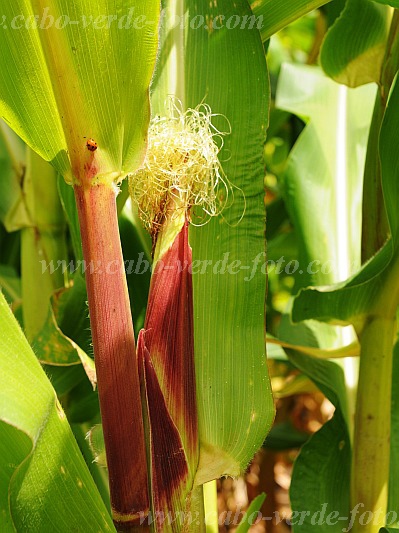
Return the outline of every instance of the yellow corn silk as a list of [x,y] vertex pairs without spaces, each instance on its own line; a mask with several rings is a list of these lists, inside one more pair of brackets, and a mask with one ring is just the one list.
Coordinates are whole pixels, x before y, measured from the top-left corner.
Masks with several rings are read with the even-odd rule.
[[166,218],[181,218],[182,211],[187,212],[194,207],[203,224],[210,217],[219,214],[226,206],[231,195],[232,188],[224,174],[218,156],[223,144],[223,137],[230,132],[229,123],[227,132],[219,131],[212,123],[212,118],[216,116],[207,104],[202,104],[193,109],[189,109],[184,112],[178,99],[170,98],[165,105],[167,116],[153,118],[149,126],[147,154],[142,167],[134,174],[130,176],[130,192],[133,200],[137,203],[141,220],[154,238]]

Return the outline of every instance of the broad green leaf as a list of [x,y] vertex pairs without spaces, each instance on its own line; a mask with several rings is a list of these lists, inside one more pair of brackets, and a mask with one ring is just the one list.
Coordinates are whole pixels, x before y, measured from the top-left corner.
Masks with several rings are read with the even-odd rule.
[[[190,228],[190,240],[195,264],[209,265],[203,272],[193,272],[195,364],[200,443],[200,462],[195,483],[201,484],[226,474],[236,476],[244,469],[264,440],[273,418],[274,411],[265,357],[265,296],[266,292],[264,232],[265,228],[263,148],[268,120],[269,87],[265,56],[259,32],[256,27],[243,29],[215,28],[213,24],[217,17],[246,17],[252,14],[246,1],[240,0],[233,4],[227,0],[214,4],[202,0],[198,2],[165,3],[167,10],[162,31],[167,44],[158,66],[152,87],[153,114],[165,115],[164,100],[170,94],[178,96],[184,109],[194,108],[203,102],[211,106],[215,126],[224,131],[231,126],[232,133],[224,138],[224,147],[220,155],[224,171],[233,188],[235,198],[231,207],[204,225]],[[206,17],[207,31],[186,27],[187,34],[169,26],[172,15],[186,18]],[[235,260],[242,267],[230,274],[226,269]]]
[[2,371],[0,377],[0,446],[2,450],[0,457],[1,512],[7,531],[28,531],[40,533],[44,531],[115,531],[111,520],[84,462],[55,393],[10,311],[4,297],[0,294],[0,313],[2,328],[0,339],[0,359]]
[[279,451],[286,450],[290,450],[294,448],[300,448],[309,438],[309,434],[299,430],[289,421],[287,422],[282,422],[274,424],[264,443],[263,447],[267,449]]
[[363,266],[361,270],[347,281],[338,284],[321,287],[310,287],[301,291],[294,301],[292,312],[292,318],[294,322],[311,319],[343,325],[354,324],[359,332],[363,326],[372,305],[376,302],[388,270],[388,266],[392,256],[392,244],[390,240],[368,263]]
[[333,511],[340,511],[339,516],[349,516],[349,485],[351,457],[347,420],[346,390],[343,369],[335,363],[323,360],[317,360],[290,351],[290,360],[304,373],[315,382],[318,387],[328,398],[336,408],[333,418],[329,421],[316,433],[309,440],[302,448],[299,456],[295,462],[290,492],[291,501],[294,512],[305,509],[310,511],[302,523],[298,521],[294,527],[296,532],[305,533],[311,530],[311,526],[318,526],[317,530],[323,532],[342,531],[343,523],[339,522],[333,528],[317,516],[317,511],[323,510],[323,506],[327,501],[326,515]]
[[45,159],[52,162],[58,171],[70,182],[81,179],[85,165],[91,165],[93,152],[87,151],[86,142],[92,138],[98,145],[92,170],[96,176],[109,180],[118,180],[138,166],[144,154],[147,124],[149,116],[148,88],[154,66],[157,46],[157,28],[160,8],[159,1],[93,0],[89,5],[86,1],[50,0],[46,6],[39,0],[17,0],[3,6],[4,25],[0,35],[0,113],[9,125],[37,152]]
[[32,443],[28,436],[11,425],[5,423],[0,420],[0,451],[1,455],[0,472],[0,519],[1,529],[3,533],[15,533],[15,528],[10,514],[9,501],[9,488],[11,480],[18,467],[31,452]]
[[347,0],[333,0],[333,1],[327,4],[325,9],[328,27],[331,27],[332,25],[335,21],[340,15],[345,7]]
[[95,388],[96,382],[96,378],[94,361],[72,340],[65,336],[59,327],[53,310],[50,305],[47,319],[43,327],[33,339],[32,344],[35,348],[38,359],[44,364],[58,366],[67,366],[79,364],[83,364],[86,373]]
[[[350,443],[346,425],[339,410],[337,410],[332,420],[328,421],[302,448],[300,455],[295,464],[291,484],[290,497],[293,510],[293,517],[292,522],[295,533],[307,533],[312,530],[316,530],[321,533],[342,533],[346,521],[337,521],[337,517],[350,517],[349,493],[350,481],[350,464],[351,458]],[[310,512],[304,516],[299,513],[305,510]]]
[[381,168],[379,149],[379,137],[386,103],[381,95],[384,90],[377,91],[374,107],[367,147],[367,152],[365,164],[363,186],[362,221],[362,263],[367,261],[381,249],[389,236],[389,229],[382,189]]
[[255,16],[258,29],[261,31],[262,40],[265,41],[277,32],[292,22],[298,19],[313,10],[327,3],[331,0],[291,0],[288,2],[284,0],[252,0],[251,7]]
[[373,103],[376,89],[371,85],[354,90],[338,85],[323,75],[319,68],[285,64],[282,69],[277,90],[276,105],[280,108],[290,111],[309,121],[291,152],[283,179],[283,193],[300,242],[300,266],[297,287],[313,284],[325,284],[345,279],[360,266],[361,210],[363,170],[366,152],[365,148],[371,117]]
[[[47,372],[54,378],[57,373],[49,368],[58,366],[64,369],[68,366],[82,364],[85,372],[92,385],[92,389],[96,387],[96,376],[94,360],[86,354],[92,352],[90,325],[87,306],[87,296],[85,283],[81,275],[76,275],[73,281],[73,285],[66,289],[56,291],[51,299],[51,304],[48,309],[48,316],[42,328],[34,338],[32,343],[36,354],[41,363],[46,365]],[[64,380],[61,372],[57,377],[63,382],[62,388],[65,389],[66,383],[70,384],[73,373],[67,372]],[[60,388],[59,384],[56,388],[58,394]]]
[[[345,279],[360,266],[360,243],[362,182],[366,143],[376,88],[369,86],[353,90],[339,86],[327,78],[317,68],[287,66],[283,68],[277,94],[277,105],[296,114],[308,122],[290,155],[283,184],[287,206],[300,241],[302,277],[298,277],[298,287],[313,284],[325,284]],[[348,516],[349,506],[350,448],[350,430],[354,405],[354,389],[352,363],[344,362],[339,365],[330,361],[307,356],[289,350],[290,361],[319,387],[336,407],[335,416],[304,445],[295,463],[291,487],[291,500],[294,513],[299,513],[305,509],[311,512],[302,518],[296,514],[293,530],[306,533],[313,528],[322,531],[341,531],[342,524],[323,524],[320,514],[324,510],[322,506],[328,501],[325,515],[337,510],[341,516]],[[279,338],[293,345],[310,346],[319,350],[338,348],[353,343],[353,333],[312,321],[293,325],[286,314],[279,329]],[[294,300],[294,320],[316,317],[301,314],[295,316],[296,304]]]
[[398,303],[396,280],[399,220],[394,199],[398,197],[398,168],[397,161],[398,157],[395,148],[399,133],[397,126],[399,118],[398,103],[399,95],[399,85],[397,77],[394,86],[391,92],[383,122],[380,137],[380,149],[383,191],[392,237],[378,253],[354,276],[345,282],[333,287],[318,288],[302,291],[295,301],[293,309],[293,319],[296,321],[308,318],[317,318],[325,321],[352,322],[361,328],[365,319],[370,312],[386,312],[389,307],[394,312]]
[[[193,260],[211,261],[211,267],[204,273],[193,274],[194,290],[194,320],[197,393],[201,455],[197,482],[201,483],[225,474],[238,475],[246,466],[262,443],[272,422],[274,412],[265,356],[265,332],[264,311],[266,288],[266,279],[261,267],[265,262],[265,227],[263,149],[268,119],[268,78],[264,54],[259,32],[255,29],[225,28],[216,31],[202,32],[195,30],[189,31],[187,38],[185,73],[186,87],[185,94],[187,107],[194,107],[205,99],[214,113],[222,113],[230,123],[232,133],[224,139],[224,147],[220,156],[225,174],[233,185],[240,188],[246,200],[246,206],[239,190],[235,190],[235,202],[223,214],[201,227],[191,227],[190,239],[193,249]],[[247,3],[241,0],[234,3],[224,0],[215,6],[203,0],[194,4],[189,3],[188,17],[206,13],[210,20],[222,12],[227,18],[234,15],[245,16],[250,14]],[[239,260],[240,270],[235,274],[219,269],[224,259],[230,265]],[[226,120],[222,118],[214,123],[221,129],[226,128]]]
[[338,82],[354,87],[372,82],[379,82],[381,75],[381,69],[385,51],[385,46],[388,33],[389,12],[387,8],[368,0],[347,0],[346,7],[327,34],[322,47],[320,56],[321,64],[326,74]]

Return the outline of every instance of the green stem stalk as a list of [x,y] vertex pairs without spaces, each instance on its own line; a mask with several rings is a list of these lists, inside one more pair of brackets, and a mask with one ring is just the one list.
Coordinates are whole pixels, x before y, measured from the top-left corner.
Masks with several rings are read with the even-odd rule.
[[109,476],[112,513],[117,530],[132,531],[139,527],[140,519],[149,509],[146,457],[138,372],[134,333],[118,227],[115,186],[105,184],[93,185],[86,183],[81,186],[74,186],[80,224],[84,258],[86,262],[86,280],[101,413]]
[[204,501],[204,505],[206,525],[206,533],[218,533],[219,529],[218,522],[217,493],[217,484],[216,480],[203,484]]
[[[395,319],[385,317],[373,317],[364,327],[361,337],[361,359],[358,389],[352,468],[351,509],[358,511],[353,526],[353,533],[377,533],[384,524],[384,519],[387,511],[389,479],[390,453],[391,399],[392,365],[392,355],[395,330]],[[364,512],[367,512],[366,518],[360,518]],[[366,524],[370,515],[372,519]]]

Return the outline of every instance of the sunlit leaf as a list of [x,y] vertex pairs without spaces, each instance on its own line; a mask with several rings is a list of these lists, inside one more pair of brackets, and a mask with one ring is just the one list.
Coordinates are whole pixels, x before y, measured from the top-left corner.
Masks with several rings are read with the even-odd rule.
[[368,314],[373,309],[387,310],[389,300],[392,309],[396,309],[398,297],[395,290],[390,284],[394,283],[398,245],[398,240],[397,236],[399,227],[398,215],[394,199],[398,194],[398,166],[394,163],[398,157],[395,147],[399,134],[397,126],[398,116],[398,108],[396,104],[399,97],[399,85],[397,79],[391,92],[380,135],[380,147],[383,190],[392,237],[378,253],[354,276],[348,280],[334,287],[316,288],[303,291],[295,300],[293,311],[294,320],[313,318],[329,321],[355,323],[360,330]]
[[330,29],[324,41],[320,56],[321,64],[326,74],[338,82],[353,87],[372,82],[380,82],[381,70],[388,30],[389,9],[368,0],[347,0],[345,8],[335,23]]
[[328,3],[331,0],[290,0],[290,2],[283,0],[252,0],[251,5],[253,12],[258,19],[257,21],[260,27],[263,42],[269,39],[272,35],[299,18],[323,5]]
[[283,66],[279,80],[276,103],[278,107],[292,112],[309,121],[290,154],[283,180],[283,190],[287,206],[301,243],[299,274],[296,279],[298,287],[310,284],[325,284],[344,279],[357,269],[360,264],[361,211],[363,168],[366,154],[365,150],[375,92],[375,87],[371,85],[355,90],[340,86],[328,79],[317,68],[287,64]]
[[[264,332],[264,297],[266,293],[266,279],[261,267],[265,261],[265,228],[263,147],[268,119],[267,113],[269,88],[264,53],[259,33],[256,29],[225,28],[207,32],[189,31],[187,43],[185,76],[186,84],[186,106],[195,107],[204,99],[211,107],[213,112],[224,114],[231,126],[231,135],[226,137],[220,157],[226,176],[236,189],[232,207],[202,227],[191,228],[190,239],[193,249],[193,259],[211,262],[205,273],[194,273],[194,328],[197,389],[200,441],[200,463],[197,481],[201,483],[225,474],[236,475],[244,469],[264,440],[274,415],[265,355]],[[233,5],[227,0],[218,3],[215,7],[204,0],[190,5],[188,13],[191,18],[204,11],[211,20],[219,14],[244,16],[251,14],[246,2],[240,1]],[[225,259],[230,266],[236,260],[241,267],[235,274],[217,268]],[[226,128],[226,119],[215,117],[215,125],[221,129]]]
[[[111,3],[107,0],[92,0],[89,6],[86,1],[51,0],[44,8],[40,0],[18,0],[3,6],[3,17],[10,29],[1,31],[0,44],[2,51],[0,62],[0,113],[11,127],[36,151],[45,159],[53,162],[56,168],[68,181],[80,179],[91,153],[86,147],[86,142],[91,138],[97,143],[96,160],[96,174],[110,180],[121,178],[138,166],[144,154],[147,123],[149,115],[148,87],[154,66],[157,44],[157,28],[160,6],[157,0],[147,2],[120,0]],[[35,14],[39,20],[34,23]]]
[[74,439],[65,415],[45,374],[12,315],[4,298],[0,294],[0,310],[2,329],[0,340],[0,358],[2,371],[0,375],[0,446],[2,451],[0,459],[0,502],[2,521],[7,531],[22,531],[28,529],[33,532],[77,530],[115,531],[110,517],[95,486]]

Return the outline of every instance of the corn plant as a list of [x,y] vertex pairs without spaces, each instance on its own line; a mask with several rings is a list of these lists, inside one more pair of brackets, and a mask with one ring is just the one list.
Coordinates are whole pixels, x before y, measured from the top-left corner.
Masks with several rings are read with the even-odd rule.
[[[397,177],[394,150],[397,120],[396,112],[398,56],[397,47],[397,12],[380,3],[348,1],[336,12],[331,4],[329,27],[321,47],[320,63],[329,80],[315,67],[285,67],[279,79],[276,106],[306,118],[307,125],[290,154],[282,183],[287,207],[299,236],[301,246],[300,263],[306,275],[297,277],[296,292],[289,313],[291,320],[282,320],[279,337],[290,344],[289,359],[307,376],[311,378],[336,407],[334,417],[304,445],[294,467],[291,489],[291,502],[295,512],[308,511],[294,526],[295,531],[339,531],[343,530],[374,532],[395,530],[397,526],[396,461],[396,334],[397,282],[395,261]],[[322,504],[335,513],[341,520],[323,520],[321,514]],[[305,270],[313,260],[330,263],[330,269]],[[312,347],[306,357],[302,350],[305,345]],[[307,94],[301,93],[300,86],[307,86]],[[355,354],[361,357],[359,361],[348,358]]]

